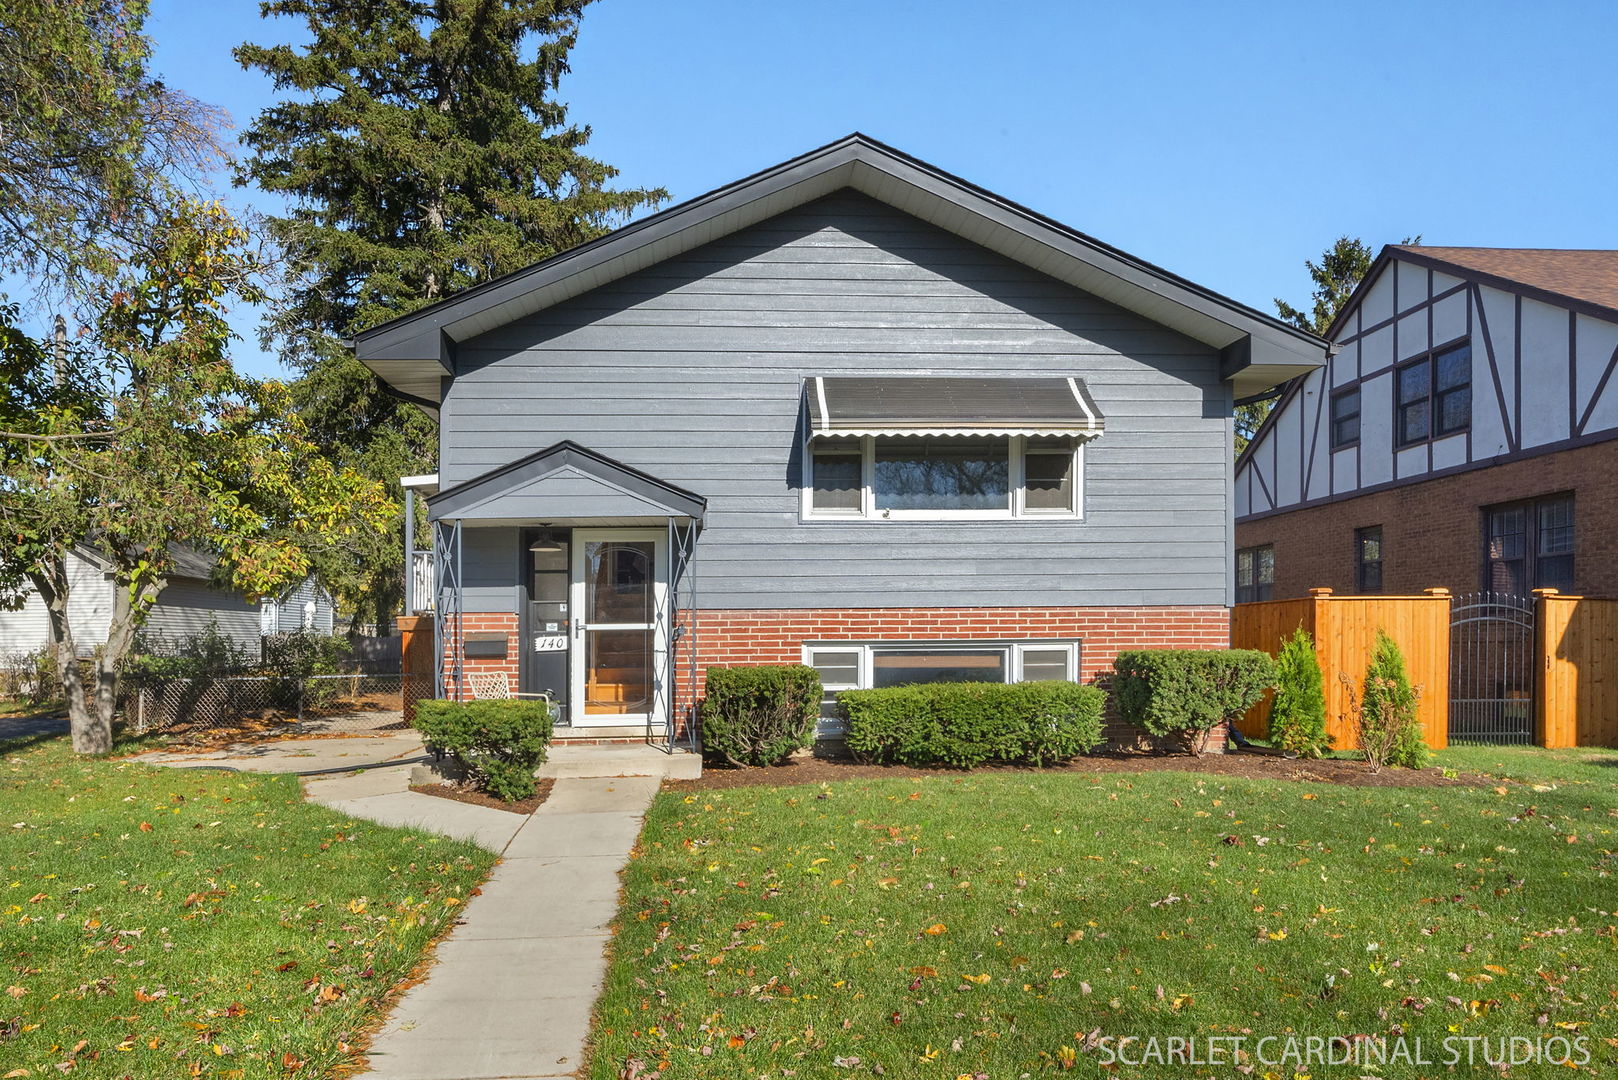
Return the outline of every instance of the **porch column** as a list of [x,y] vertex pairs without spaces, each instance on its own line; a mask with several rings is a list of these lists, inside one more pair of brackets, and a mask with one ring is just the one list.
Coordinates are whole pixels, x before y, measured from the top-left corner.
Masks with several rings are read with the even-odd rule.
[[406,616],[413,616],[418,611],[414,594],[415,574],[414,544],[415,522],[415,488],[406,486],[404,490],[404,529],[403,542],[404,558],[404,612]]

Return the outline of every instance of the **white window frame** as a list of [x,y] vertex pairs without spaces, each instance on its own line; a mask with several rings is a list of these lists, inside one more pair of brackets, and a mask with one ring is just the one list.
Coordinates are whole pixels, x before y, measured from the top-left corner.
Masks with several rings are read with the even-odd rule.
[[[1008,454],[1010,491],[1007,508],[988,510],[877,510],[874,493],[876,436],[824,436],[829,438],[855,438],[860,448],[862,495],[860,509],[817,509],[814,505],[814,455],[816,436],[812,435],[803,443],[800,497],[800,522],[874,522],[1044,520],[1082,521],[1084,502],[1084,448],[1088,439],[1066,435],[1052,435],[1073,439],[1071,467],[1071,498],[1068,508],[1039,509],[1026,507],[1026,461],[1028,436],[1010,436]],[[1053,452],[1036,449],[1036,454]],[[941,438],[956,438],[960,436],[937,436]]]
[[[817,654],[857,654],[858,683],[823,684],[823,690],[829,692],[870,688],[874,681],[874,652],[894,650],[932,653],[953,651],[979,652],[989,649],[1004,649],[1006,653],[1005,669],[1008,683],[1023,683],[1023,659],[1025,652],[1065,650],[1067,654],[1067,681],[1078,682],[1082,642],[1075,639],[1011,640],[993,639],[985,640],[911,641],[829,641],[805,642],[801,648],[802,663],[815,668]],[[817,729],[821,736],[842,734],[841,724],[823,719]]]

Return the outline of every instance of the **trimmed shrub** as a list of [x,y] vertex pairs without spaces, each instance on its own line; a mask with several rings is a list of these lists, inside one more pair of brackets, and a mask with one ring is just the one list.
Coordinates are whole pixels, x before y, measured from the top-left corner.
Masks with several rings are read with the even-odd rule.
[[232,674],[248,670],[259,659],[247,647],[221,630],[215,617],[211,617],[200,630],[188,635],[169,637],[143,630],[137,633],[130,657],[125,661],[122,674],[143,682],[176,678],[199,678],[214,675]]
[[1100,688],[1059,681],[1016,683],[941,683],[838,692],[838,704],[847,724],[847,746],[863,760],[886,764],[939,765],[968,768],[987,763],[1043,764],[1069,759],[1101,745],[1105,694]]
[[1114,662],[1113,696],[1123,720],[1138,726],[1154,736],[1173,739],[1194,755],[1202,755],[1211,729],[1235,719],[1259,701],[1264,691],[1274,686],[1276,677],[1275,663],[1267,654],[1253,650],[1162,649],[1121,652]]
[[1302,758],[1321,758],[1329,748],[1331,739],[1326,729],[1326,709],[1322,674],[1312,636],[1300,626],[1283,644],[1276,659],[1276,689],[1270,712],[1269,737],[1282,749],[1296,754]]
[[780,762],[794,752],[813,745],[823,692],[819,672],[805,665],[762,665],[730,668],[712,667],[707,670],[705,695],[700,710],[702,746],[707,756],[740,767],[765,766]]
[[507,802],[517,801],[535,794],[535,770],[544,763],[554,726],[549,704],[540,700],[496,699],[466,701],[424,700],[416,703],[414,726],[422,733],[427,750],[450,754],[480,789]]
[[[1420,769],[1428,763],[1429,752],[1417,714],[1420,690],[1411,684],[1401,650],[1391,637],[1379,628],[1363,685],[1359,719],[1362,746],[1374,770],[1384,762],[1392,766]],[[1381,760],[1373,760],[1373,752]]]

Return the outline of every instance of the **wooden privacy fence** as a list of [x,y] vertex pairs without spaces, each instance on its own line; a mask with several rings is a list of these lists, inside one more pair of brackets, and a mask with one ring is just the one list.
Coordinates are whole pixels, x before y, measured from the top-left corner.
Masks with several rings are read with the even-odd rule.
[[[1445,589],[1430,589],[1418,596],[1335,596],[1330,589],[1313,589],[1306,598],[1239,604],[1232,609],[1231,646],[1277,654],[1281,645],[1300,626],[1312,635],[1324,678],[1328,731],[1335,749],[1353,749],[1358,741],[1347,714],[1347,693],[1338,673],[1346,674],[1359,692],[1379,628],[1390,635],[1403,652],[1412,683],[1422,688],[1418,713],[1429,747],[1440,748],[1448,745],[1450,593]],[[1270,704],[1268,696],[1236,725],[1244,734],[1258,738],[1267,735]]]
[[1618,746],[1618,599],[1602,599],[1563,595],[1552,589],[1535,590],[1537,651],[1539,661],[1536,700],[1537,741],[1545,747]]

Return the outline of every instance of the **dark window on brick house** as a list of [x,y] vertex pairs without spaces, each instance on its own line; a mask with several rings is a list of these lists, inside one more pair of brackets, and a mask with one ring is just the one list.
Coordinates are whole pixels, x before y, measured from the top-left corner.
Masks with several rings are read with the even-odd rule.
[[1361,393],[1358,387],[1334,394],[1331,400],[1331,445],[1333,450],[1357,444],[1360,438]]
[[1484,508],[1486,538],[1484,561],[1484,587],[1490,591],[1522,595],[1535,588],[1573,589],[1574,498],[1571,492]]
[[1359,593],[1376,593],[1381,591],[1383,579],[1383,546],[1381,525],[1356,529],[1355,534],[1356,582]]
[[1236,603],[1243,603],[1268,600],[1272,599],[1275,567],[1273,545],[1265,545],[1238,550],[1236,558]]

